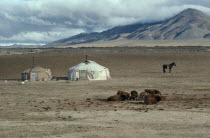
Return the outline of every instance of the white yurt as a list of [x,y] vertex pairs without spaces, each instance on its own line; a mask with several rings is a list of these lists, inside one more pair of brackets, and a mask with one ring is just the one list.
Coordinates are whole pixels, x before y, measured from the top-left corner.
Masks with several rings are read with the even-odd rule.
[[110,74],[109,69],[96,63],[96,62],[90,60],[86,60],[86,61],[72,67],[68,69],[68,79],[71,80],[106,80],[110,78]]

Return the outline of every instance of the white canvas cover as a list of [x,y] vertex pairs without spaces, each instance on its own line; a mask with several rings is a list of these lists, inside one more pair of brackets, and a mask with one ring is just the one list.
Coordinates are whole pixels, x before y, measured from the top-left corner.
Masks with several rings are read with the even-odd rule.
[[109,69],[96,63],[96,62],[88,60],[88,61],[83,62],[68,69],[68,79],[71,80],[81,80],[85,79],[90,80],[106,80],[110,78],[110,76]]

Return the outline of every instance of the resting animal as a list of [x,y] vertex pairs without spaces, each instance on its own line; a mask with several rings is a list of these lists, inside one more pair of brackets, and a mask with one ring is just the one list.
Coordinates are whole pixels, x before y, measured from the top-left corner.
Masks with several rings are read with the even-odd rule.
[[120,95],[122,94],[118,95],[116,95],[112,96],[107,99],[109,101],[124,101],[130,98],[126,95],[122,95],[124,94]]
[[129,99],[136,100],[138,97],[138,92],[134,90],[130,92],[131,94],[131,98]]
[[144,103],[148,105],[155,104],[157,104],[160,100],[161,102],[161,97],[157,95],[148,95],[150,96],[146,96],[145,100],[144,98]]
[[145,98],[145,97],[150,95],[150,93],[146,92],[141,92],[139,98],[141,99],[139,100],[144,100]]
[[119,90],[117,93],[117,95],[125,95],[129,97],[130,97],[130,94],[127,92]]
[[157,95],[161,96],[161,92],[159,90],[153,89],[145,89],[145,92],[152,94],[159,94]]

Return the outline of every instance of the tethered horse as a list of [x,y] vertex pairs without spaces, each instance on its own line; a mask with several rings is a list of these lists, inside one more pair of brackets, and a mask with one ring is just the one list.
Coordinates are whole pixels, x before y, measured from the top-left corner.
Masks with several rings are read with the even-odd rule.
[[174,62],[170,64],[165,64],[161,67],[163,67],[163,73],[166,73],[166,69],[169,69],[169,73],[171,73],[171,70],[173,66],[176,66],[175,62]]

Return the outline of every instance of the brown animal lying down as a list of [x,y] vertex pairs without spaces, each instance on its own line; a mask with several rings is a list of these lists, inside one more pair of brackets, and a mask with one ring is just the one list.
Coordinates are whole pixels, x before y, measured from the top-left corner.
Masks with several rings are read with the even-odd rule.
[[131,99],[130,98],[130,94],[127,92],[119,90],[117,93],[117,95],[112,96],[107,99],[109,101],[123,101]]
[[131,95],[130,99],[133,100],[137,100],[138,98],[138,92],[134,90],[133,90],[129,93],[131,93]]
[[140,97],[139,95],[140,99],[140,100],[144,100],[145,98],[145,96],[153,95],[157,95],[161,97],[162,95],[160,91],[155,89],[145,89],[145,91],[140,93]]
[[151,94],[157,94],[161,95],[161,92],[159,90],[153,89],[145,89],[144,91]]
[[148,95],[150,96],[146,96],[144,100],[144,103],[148,105],[152,104],[156,104],[161,101],[161,97],[158,95]]
[[149,96],[151,94],[146,92],[141,92],[139,96],[140,100],[144,100],[146,96]]
[[127,92],[120,90],[117,92],[117,95],[125,95],[129,97],[130,97],[130,94]]
[[123,94],[118,94],[120,95],[115,95],[108,98],[107,100],[110,101],[124,101],[129,99],[129,97],[128,96]]

